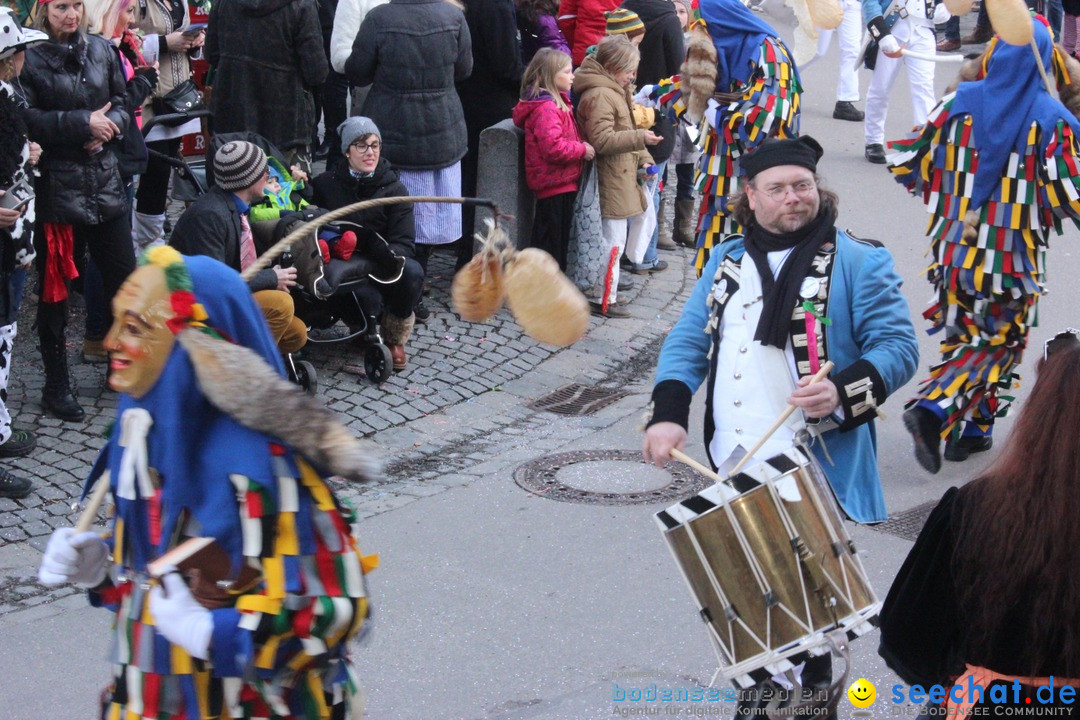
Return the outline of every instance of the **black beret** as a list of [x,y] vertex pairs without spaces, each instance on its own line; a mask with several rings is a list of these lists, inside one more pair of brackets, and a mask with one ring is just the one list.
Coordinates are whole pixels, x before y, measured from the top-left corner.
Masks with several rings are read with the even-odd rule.
[[773,167],[789,165],[801,166],[816,173],[817,162],[824,153],[820,144],[810,136],[804,135],[797,138],[788,139],[770,138],[766,140],[755,150],[740,158],[740,163],[747,179],[751,179],[762,171]]

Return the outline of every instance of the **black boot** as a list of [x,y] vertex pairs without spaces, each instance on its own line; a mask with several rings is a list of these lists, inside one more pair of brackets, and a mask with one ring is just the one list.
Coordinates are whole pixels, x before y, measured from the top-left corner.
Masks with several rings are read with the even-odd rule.
[[53,323],[44,322],[39,314],[39,338],[46,377],[42,399],[42,404],[46,412],[62,420],[74,422],[82,421],[85,417],[85,412],[72,394],[68,369],[66,347],[63,340],[63,328],[49,327]]

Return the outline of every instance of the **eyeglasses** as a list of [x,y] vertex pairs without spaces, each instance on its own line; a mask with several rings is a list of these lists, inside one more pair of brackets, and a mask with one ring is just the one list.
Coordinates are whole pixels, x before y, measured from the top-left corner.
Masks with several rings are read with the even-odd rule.
[[798,198],[805,198],[812,194],[816,189],[816,183],[811,180],[788,185],[777,185],[762,189],[761,192],[773,201],[780,201],[786,198],[788,192],[793,192]]
[[367,144],[361,142],[355,142],[350,147],[358,151],[358,153],[362,155],[368,152],[377,153],[381,150],[381,142],[375,142]]
[[[1063,331],[1058,333],[1053,337],[1044,343],[1044,361],[1048,359],[1050,355],[1060,349],[1067,344],[1075,344],[1080,341],[1080,331],[1072,328],[1067,328]],[[1066,343],[1067,339],[1071,339],[1071,343]]]

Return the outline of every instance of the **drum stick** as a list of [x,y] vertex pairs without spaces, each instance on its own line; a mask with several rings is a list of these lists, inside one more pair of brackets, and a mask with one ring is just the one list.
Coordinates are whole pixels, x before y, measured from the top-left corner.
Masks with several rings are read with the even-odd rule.
[[[742,468],[768,440],[796,409],[795,405],[789,404],[774,423],[728,474],[728,478],[732,477],[738,473]],[[811,377],[809,385],[824,380],[828,374],[835,366],[831,361],[826,361],[815,375]]]
[[701,464],[678,449],[672,448],[669,454],[675,459],[693,468],[701,474],[718,482],[724,482],[723,478],[709,468]]
[[88,531],[95,521],[98,512],[109,490],[110,483],[108,474],[103,474],[97,481],[84,509],[75,527],[74,534],[79,534]]

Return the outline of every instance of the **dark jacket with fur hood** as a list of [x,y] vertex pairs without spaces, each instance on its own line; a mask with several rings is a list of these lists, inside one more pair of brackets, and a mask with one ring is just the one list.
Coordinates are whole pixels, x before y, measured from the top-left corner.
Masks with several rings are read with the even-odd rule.
[[315,117],[314,89],[325,81],[329,68],[324,48],[316,0],[221,0],[213,4],[206,37],[206,58],[216,69],[211,103],[215,133],[255,131],[284,151],[310,144]]
[[584,140],[595,147],[602,217],[612,219],[625,218],[645,212],[646,204],[643,192],[637,181],[637,172],[645,145],[644,139],[646,131],[635,127],[631,110],[631,100],[628,91],[618,85],[613,77],[592,57],[586,57],[574,77],[573,92],[580,98],[577,109],[577,121]]
[[[371,178],[356,178],[351,175],[347,162],[337,163],[335,167],[314,178],[311,182],[314,193],[313,204],[324,209],[333,210],[356,202],[386,197],[408,196],[408,192],[387,160],[382,157]],[[362,210],[345,216],[344,220],[359,224],[376,232],[386,240],[395,254],[408,258],[415,258],[415,229],[413,205],[399,204]]]
[[43,147],[40,166],[41,176],[35,186],[37,215],[47,222],[97,224],[115,218],[127,211],[127,200],[115,151],[121,139],[114,139],[92,156],[82,146],[92,139],[89,122],[91,113],[111,102],[108,117],[120,128],[121,134],[134,132],[125,104],[126,89],[118,53],[109,42],[97,35],[79,35],[73,43],[46,42],[29,48],[20,80],[29,107],[23,110],[29,136]]
[[[183,254],[209,256],[240,272],[240,241],[242,230],[241,216],[233,194],[215,185],[205,194],[197,199],[178,219],[171,236],[170,245]],[[270,268],[259,271],[247,282],[252,292],[278,288],[277,274]]]

